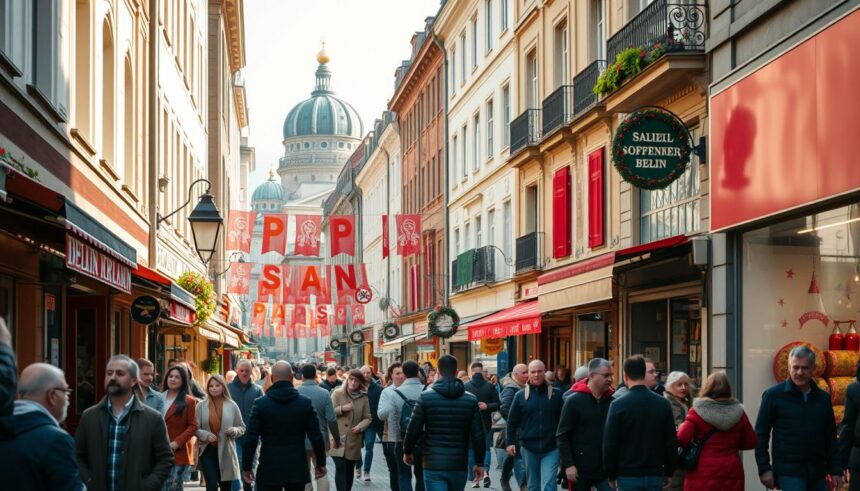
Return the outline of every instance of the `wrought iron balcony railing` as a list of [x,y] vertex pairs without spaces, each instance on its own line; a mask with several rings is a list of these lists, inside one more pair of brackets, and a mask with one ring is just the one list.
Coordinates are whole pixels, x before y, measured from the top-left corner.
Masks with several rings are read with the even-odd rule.
[[653,50],[658,43],[667,52],[692,51],[704,51],[705,46],[707,17],[705,4],[680,3],[667,0],[655,0],[633,18],[622,28],[607,40],[607,61],[614,62],[617,54],[630,47],[641,47],[647,50]]
[[567,85],[563,85],[545,98],[542,104],[542,135],[544,138],[556,130],[569,124],[573,118],[573,86]]
[[478,285],[492,283],[496,281],[495,269],[495,248],[492,246],[484,246],[479,248],[470,250],[460,255],[451,263],[451,288],[452,292],[457,292],[465,290]]
[[593,89],[600,74],[605,70],[607,65],[605,60],[595,60],[573,78],[573,111],[574,115],[578,115],[590,108],[596,103],[598,99]]
[[516,272],[519,273],[526,271],[538,269],[538,232],[532,232],[516,239]]
[[513,155],[520,150],[526,147],[537,145],[540,139],[540,109],[527,109],[510,123],[510,154]]

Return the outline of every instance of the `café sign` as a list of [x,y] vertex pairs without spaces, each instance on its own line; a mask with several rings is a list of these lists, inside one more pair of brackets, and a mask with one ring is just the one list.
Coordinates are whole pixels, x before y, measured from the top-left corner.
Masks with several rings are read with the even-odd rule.
[[95,279],[126,293],[131,293],[131,270],[127,265],[123,264],[82,241],[74,237],[70,234],[66,234],[66,267],[72,270]]
[[634,111],[619,125],[612,142],[612,161],[622,178],[635,187],[652,190],[664,188],[680,177],[690,163],[691,157],[691,138],[686,126],[673,114],[664,110],[650,108]]

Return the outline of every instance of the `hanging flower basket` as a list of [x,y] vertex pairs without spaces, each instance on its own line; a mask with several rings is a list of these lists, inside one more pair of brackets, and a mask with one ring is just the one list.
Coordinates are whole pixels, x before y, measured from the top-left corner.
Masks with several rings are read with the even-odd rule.
[[400,335],[400,327],[396,324],[392,322],[388,322],[383,325],[383,337],[386,341],[390,341],[396,338]]
[[201,364],[201,368],[205,373],[210,374],[214,374],[220,372],[220,362],[217,356],[210,354],[210,356],[204,360]]
[[455,310],[446,306],[439,306],[428,316],[428,329],[431,336],[436,336],[442,338],[447,338],[452,336],[456,333],[459,326],[460,320],[459,316]]
[[212,285],[207,278],[194,272],[189,271],[182,274],[179,278],[177,284],[195,296],[196,318],[195,325],[201,325],[207,321],[215,311],[216,305],[216,294]]

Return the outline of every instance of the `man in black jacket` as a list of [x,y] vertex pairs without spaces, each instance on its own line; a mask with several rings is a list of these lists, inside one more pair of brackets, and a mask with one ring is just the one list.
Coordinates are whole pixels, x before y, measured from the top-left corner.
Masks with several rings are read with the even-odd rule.
[[573,485],[573,491],[590,491],[593,485],[598,491],[609,491],[610,487],[603,466],[601,451],[603,446],[603,432],[610,405],[613,401],[611,384],[613,376],[611,364],[607,359],[595,358],[588,363],[588,385],[576,384],[571,395],[565,400],[557,432],[557,440],[561,466],[564,470],[567,478]]
[[343,383],[338,374],[338,370],[330,366],[325,372],[325,379],[319,385],[324,388],[330,392],[337,388]]
[[[485,434],[486,448],[484,458],[484,469],[490,469],[491,461],[492,437],[492,413],[500,409],[500,403],[499,394],[494,385],[486,381],[484,377],[483,367],[482,363],[477,361],[472,363],[470,368],[472,373],[471,380],[465,384],[465,390],[473,395],[477,398],[484,430]],[[484,476],[483,482],[484,488],[489,488],[491,484],[489,473]],[[475,460],[470,456],[468,468],[472,468]],[[473,487],[478,487],[478,482],[474,481]]]
[[[500,399],[500,414],[507,421],[515,394],[524,388],[528,380],[528,367],[524,364],[516,364],[509,374],[501,379],[501,383],[503,387]],[[515,475],[520,489],[526,488],[526,476],[524,464],[520,452],[513,456],[506,454],[501,474],[501,486],[503,491],[512,491],[509,482],[512,475]]]
[[[755,427],[758,441],[755,453],[761,483],[768,488],[778,488],[786,491],[826,489],[826,474],[830,474],[837,490],[841,488],[843,466],[838,455],[835,420],[830,396],[811,381],[815,363],[815,353],[806,346],[798,346],[789,353],[789,379],[770,388],[764,392]],[[772,433],[773,461],[768,451]]]
[[373,371],[372,367],[368,365],[364,365],[361,369],[362,374],[367,382],[367,394],[372,420],[371,424],[364,432],[363,438],[364,448],[364,459],[356,461],[356,474],[363,466],[363,474],[360,476],[363,481],[371,482],[370,472],[374,455],[373,451],[377,436],[381,439],[384,431],[384,425],[377,415],[381,393],[383,389],[373,375]]
[[603,450],[603,462],[606,473],[613,487],[649,491],[660,491],[669,485],[676,466],[677,452],[677,439],[671,406],[666,399],[649,390],[646,384],[646,361],[640,354],[626,359],[623,367],[625,384],[628,388],[628,395],[616,400],[610,406],[604,427]]
[[438,369],[442,378],[434,383],[429,390],[423,391],[414,408],[404,439],[404,462],[411,466],[416,444],[421,446],[425,487],[434,490],[442,489],[463,491],[467,479],[465,466],[470,445],[477,463],[472,471],[475,478],[482,477],[484,471],[480,460],[484,453],[485,439],[477,401],[473,395],[466,393],[463,383],[455,377],[457,370],[457,359],[450,355],[443,355],[438,362]]
[[270,490],[303,490],[310,481],[310,473],[305,456],[305,437],[310,440],[318,465],[315,469],[315,480],[326,476],[326,460],[325,447],[318,420],[310,398],[300,395],[292,385],[293,374],[290,365],[284,361],[278,361],[272,367],[272,385],[263,397],[257,399],[254,403],[246,430],[242,463],[243,477],[246,483],[252,483],[256,480],[251,467],[259,441],[261,447],[256,476],[257,489],[261,491]]

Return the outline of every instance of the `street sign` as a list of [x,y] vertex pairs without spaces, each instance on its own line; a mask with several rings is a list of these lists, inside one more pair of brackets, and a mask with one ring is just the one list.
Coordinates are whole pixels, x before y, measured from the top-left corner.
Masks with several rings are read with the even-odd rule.
[[372,291],[367,288],[361,287],[356,289],[355,296],[356,301],[362,304],[367,304],[372,300],[373,296]]
[[159,301],[153,297],[148,295],[144,295],[136,298],[131,305],[131,315],[134,321],[140,324],[148,325],[159,319],[161,312],[161,306]]

